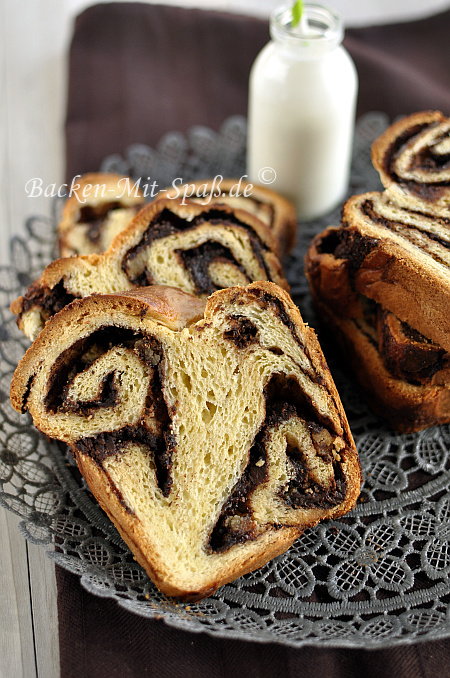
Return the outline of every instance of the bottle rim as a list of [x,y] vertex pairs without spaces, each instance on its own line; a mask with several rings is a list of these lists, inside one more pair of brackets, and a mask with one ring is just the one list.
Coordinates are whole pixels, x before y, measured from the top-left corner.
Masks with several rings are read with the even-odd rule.
[[310,31],[306,34],[301,32],[299,27],[292,28],[292,5],[284,5],[275,9],[272,13],[270,19],[270,33],[274,41],[293,47],[299,57],[317,56],[329,51],[341,43],[344,35],[342,18],[339,14],[325,5],[312,3],[304,3],[304,10]]

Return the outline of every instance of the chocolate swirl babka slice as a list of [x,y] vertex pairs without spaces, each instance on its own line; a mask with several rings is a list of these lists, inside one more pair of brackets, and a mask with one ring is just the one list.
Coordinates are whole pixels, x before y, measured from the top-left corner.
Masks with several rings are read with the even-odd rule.
[[166,594],[194,600],[210,594],[227,582],[254,569],[286,550],[303,530],[325,518],[340,516],[354,507],[360,488],[360,470],[356,451],[340,400],[313,331],[303,324],[300,314],[286,293],[273,283],[262,282],[215,292],[207,302],[172,288],[154,286],[116,295],[95,295],[72,303],[50,320],[19,364],[12,380],[11,399],[16,410],[30,412],[36,426],[45,434],[70,445],[80,469],[99,502],[156,585]]
[[137,213],[144,206],[144,199],[141,191],[126,176],[104,173],[89,173],[73,181],[72,194],[65,203],[58,229],[59,252],[62,257],[103,252],[109,247],[115,236],[126,228]]
[[352,198],[344,208],[344,224],[339,228],[328,228],[313,240],[306,258],[306,271],[321,321],[329,326],[344,348],[344,356],[364,388],[375,410],[384,416],[396,430],[407,432],[450,421],[450,321],[448,310],[450,299],[450,283],[446,225],[428,215],[423,216],[390,203],[386,194],[373,193]]
[[328,250],[335,258],[344,260],[350,283],[353,289],[375,301],[428,338],[450,351],[450,315],[448,311],[450,296],[450,224],[446,218],[437,217],[423,208],[421,212],[394,204],[387,192],[381,193],[374,192],[352,197],[344,204],[341,228],[326,231],[320,237],[320,248],[325,254]]
[[262,222],[248,213],[224,205],[218,206],[200,205],[167,199],[155,201],[143,208],[124,232],[118,235],[106,253],[57,260],[47,267],[39,280],[32,284],[24,295],[13,302],[11,309],[18,317],[18,325],[29,338],[35,339],[46,321],[73,299],[87,296],[93,293],[110,293],[153,284],[171,285],[198,296],[206,296],[221,288],[263,280],[269,280],[287,288],[278,258],[273,250],[275,243],[273,236]]
[[221,203],[229,205],[234,208],[245,210],[260,219],[272,232],[277,242],[277,252],[281,255],[288,253],[295,245],[297,222],[295,207],[291,202],[276,192],[266,187],[236,178],[234,179],[222,179],[217,183],[215,179],[209,180],[200,180],[187,184],[178,185],[164,192],[167,197],[174,198],[186,196],[189,200],[203,204]]
[[450,119],[436,111],[424,111],[405,117],[388,128],[373,144],[372,153],[373,164],[380,174],[381,180],[393,199],[414,209],[420,209],[421,203],[426,202],[435,213],[447,218],[450,207]]

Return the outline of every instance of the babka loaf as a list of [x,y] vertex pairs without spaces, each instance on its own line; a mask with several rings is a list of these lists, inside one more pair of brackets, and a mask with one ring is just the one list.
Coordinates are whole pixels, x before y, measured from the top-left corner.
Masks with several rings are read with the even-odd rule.
[[91,173],[82,176],[75,184],[73,195],[66,201],[58,228],[59,250],[62,257],[103,252],[108,248],[116,235],[125,229],[144,203],[142,192],[125,176],[105,173]]
[[372,146],[372,159],[386,189],[383,193],[372,192],[350,198],[344,206],[341,227],[327,229],[313,240],[306,258],[306,272],[320,316],[343,346],[346,359],[359,379],[375,409],[399,431],[410,432],[450,421],[450,209],[450,120],[439,112],[426,111],[406,117],[389,127]]
[[383,184],[389,191],[391,198],[399,204],[404,204],[411,209],[417,209],[420,213],[423,202],[437,215],[447,218],[450,207],[450,119],[437,111],[424,111],[405,117],[388,128],[373,144],[372,153],[373,164],[380,174]]
[[245,210],[258,218],[266,224],[273,234],[278,244],[277,251],[279,255],[287,254],[293,247],[296,237],[297,219],[294,205],[278,193],[264,186],[236,179],[222,179],[218,186],[215,180],[200,180],[165,190],[166,197],[186,196],[189,200],[205,204],[218,203],[227,204],[234,208]]
[[344,207],[341,227],[327,229],[313,240],[306,258],[306,272],[321,319],[329,325],[344,347],[346,357],[369,396],[374,407],[399,431],[415,431],[436,424],[450,421],[450,296],[449,253],[450,231],[446,218],[434,216],[423,204],[420,213],[392,203],[389,193],[366,193],[350,199]]
[[313,331],[305,325],[287,293],[272,283],[261,282],[216,292],[206,302],[176,289],[156,286],[113,295],[96,295],[73,302],[50,320],[18,366],[11,385],[11,400],[17,411],[30,412],[36,426],[49,437],[68,443],[90,488],[154,583],[166,594],[192,600],[207,596],[225,583],[260,566],[287,549],[303,530],[324,518],[337,517],[352,509],[359,493],[360,471],[356,450],[341,403]]
[[450,296],[450,229],[445,220],[425,211],[425,205],[421,213],[397,205],[391,201],[388,194],[372,192],[350,198],[344,206],[341,227],[337,230],[327,230],[320,239],[322,251],[331,251],[347,261],[346,267],[349,271],[352,285],[357,292],[372,299],[436,343],[450,350],[450,315],[448,311]]
[[153,202],[142,209],[125,231],[118,235],[106,253],[56,260],[47,267],[39,280],[31,285],[25,295],[14,301],[10,309],[18,316],[18,325],[29,338],[34,339],[46,321],[73,299],[87,296],[93,293],[111,293],[153,284],[171,285],[198,296],[206,296],[221,288],[263,280],[269,280],[287,288],[278,258],[273,251],[275,244],[274,237],[262,222],[245,211],[237,210],[225,205],[213,206],[189,203],[184,205],[179,201],[167,199]]

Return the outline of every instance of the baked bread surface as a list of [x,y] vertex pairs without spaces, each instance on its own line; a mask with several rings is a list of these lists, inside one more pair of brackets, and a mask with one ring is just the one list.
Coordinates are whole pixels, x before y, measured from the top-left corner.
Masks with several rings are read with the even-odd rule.
[[313,330],[304,325],[298,311],[284,290],[269,282],[260,282],[215,292],[206,302],[176,289],[156,286],[113,295],[96,295],[73,302],[51,319],[20,362],[12,381],[11,400],[17,411],[29,411],[36,426],[47,435],[69,444],[88,485],[154,583],[168,595],[191,599],[203,598],[227,582],[254,569],[286,550],[303,530],[322,519],[342,515],[354,507],[360,488],[360,471],[356,450],[340,400]]
[[179,201],[167,199],[156,201],[144,207],[135,217],[125,231],[119,234],[105,253],[56,260],[45,269],[39,280],[32,284],[24,295],[13,302],[11,309],[17,316],[20,329],[31,339],[36,338],[47,320],[71,301],[95,293],[111,293],[154,284],[169,285],[204,298],[218,289],[267,279],[287,288],[279,260],[274,251],[275,241],[271,232],[259,219],[244,211],[234,209],[227,205],[213,206],[190,203],[184,205]]

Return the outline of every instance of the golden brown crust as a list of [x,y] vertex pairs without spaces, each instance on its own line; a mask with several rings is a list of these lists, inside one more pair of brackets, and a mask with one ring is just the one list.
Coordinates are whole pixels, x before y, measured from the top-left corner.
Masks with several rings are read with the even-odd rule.
[[[221,204],[240,205],[242,209],[248,210],[250,214],[254,214],[268,226],[276,239],[275,251],[280,255],[289,253],[294,246],[296,240],[297,220],[295,208],[291,202],[276,192],[264,186],[256,184],[237,178],[221,179],[220,186],[221,195],[211,197],[211,191],[217,188],[214,180],[208,179],[201,179],[175,187],[168,188],[163,192],[166,197],[172,199],[182,195],[184,190],[189,189],[189,194],[193,190],[190,200],[197,201],[194,196],[200,193],[211,204]],[[234,198],[229,192],[235,191],[238,184],[241,192],[248,190],[248,197]],[[202,202],[201,196],[197,202]]]
[[351,319],[333,314],[329,307],[315,300],[321,321],[332,334],[333,339],[337,339],[342,349],[342,354],[363,388],[374,411],[387,420],[393,429],[402,433],[412,433],[435,425],[448,423],[450,419],[450,390],[449,386],[411,384],[403,380],[394,378],[385,367],[381,355],[369,338]]
[[[352,286],[350,280],[347,260],[335,258],[333,252],[335,245],[335,240],[341,231],[340,227],[330,226],[314,237],[305,256],[305,274],[316,299],[323,299],[325,303],[335,308],[337,312],[351,315],[357,311],[358,307],[357,293]],[[327,245],[330,240],[332,245]]]
[[379,308],[374,320],[375,330],[378,340],[378,351],[383,357],[384,364],[393,377],[418,384],[431,385],[450,385],[450,354],[446,353],[443,349],[413,330],[393,314]]
[[[450,316],[448,309],[450,294],[450,276],[445,277],[445,268],[438,270],[419,261],[400,243],[390,238],[389,232],[381,234],[367,225],[359,223],[354,226],[328,228],[313,239],[307,255],[307,274],[313,281],[317,296],[331,303],[335,303],[347,314],[351,313],[351,306],[355,300],[355,294],[361,294],[375,301],[446,350],[450,352]],[[353,250],[358,261],[357,265],[353,265],[350,257],[336,258],[332,252],[324,251],[328,237],[345,233],[345,237],[367,238],[368,247],[357,252],[354,245]],[[361,196],[357,196],[347,203],[344,210],[344,220],[356,199],[360,200]]]
[[159,285],[154,285],[150,287],[140,288],[123,293],[121,296],[134,298],[145,303],[148,308],[147,313],[156,320],[163,323],[171,329],[178,331],[203,318],[206,300],[194,297],[176,288]]
[[[275,530],[267,533],[258,543],[258,551],[250,555],[233,571],[223,571],[208,586],[187,592],[167,582],[164,563],[155,561],[150,535],[143,532],[141,526],[133,514],[127,513],[111,486],[106,474],[87,456],[76,453],[76,462],[89,487],[102,508],[117,528],[121,536],[133,553],[137,561],[145,570],[160,591],[171,597],[186,601],[197,601],[209,596],[226,584],[265,565],[269,561],[285,552],[305,530],[314,527],[319,521],[314,521],[300,530],[294,527]],[[352,484],[352,491],[346,501],[330,518],[338,518],[353,508],[360,492],[361,477],[359,462],[349,479]]]
[[[373,286],[361,284],[361,278],[356,274],[352,286],[349,274],[348,260],[335,258],[332,253],[320,251],[328,236],[332,238],[342,229],[329,228],[314,239],[306,256],[305,269],[321,322],[338,337],[353,371],[368,395],[372,407],[385,418],[397,430],[404,432],[414,432],[433,425],[450,421],[450,389],[448,384],[411,384],[404,380],[395,378],[386,368],[373,337],[363,331],[364,321],[359,294],[373,299],[395,313],[393,307],[403,313],[399,317],[407,323],[410,315],[404,312],[405,296],[399,297],[381,292],[379,296],[373,294]],[[392,280],[395,260],[387,270],[386,279]],[[370,263],[362,263],[363,277],[370,269]],[[433,326],[433,333],[428,325],[427,332],[431,339],[439,327]],[[400,273],[397,278],[399,286],[404,284]],[[383,270],[379,269],[379,276],[383,281]],[[386,243],[380,243],[378,247],[383,248]],[[421,331],[417,324],[415,329]],[[408,298],[413,303],[412,296]]]

